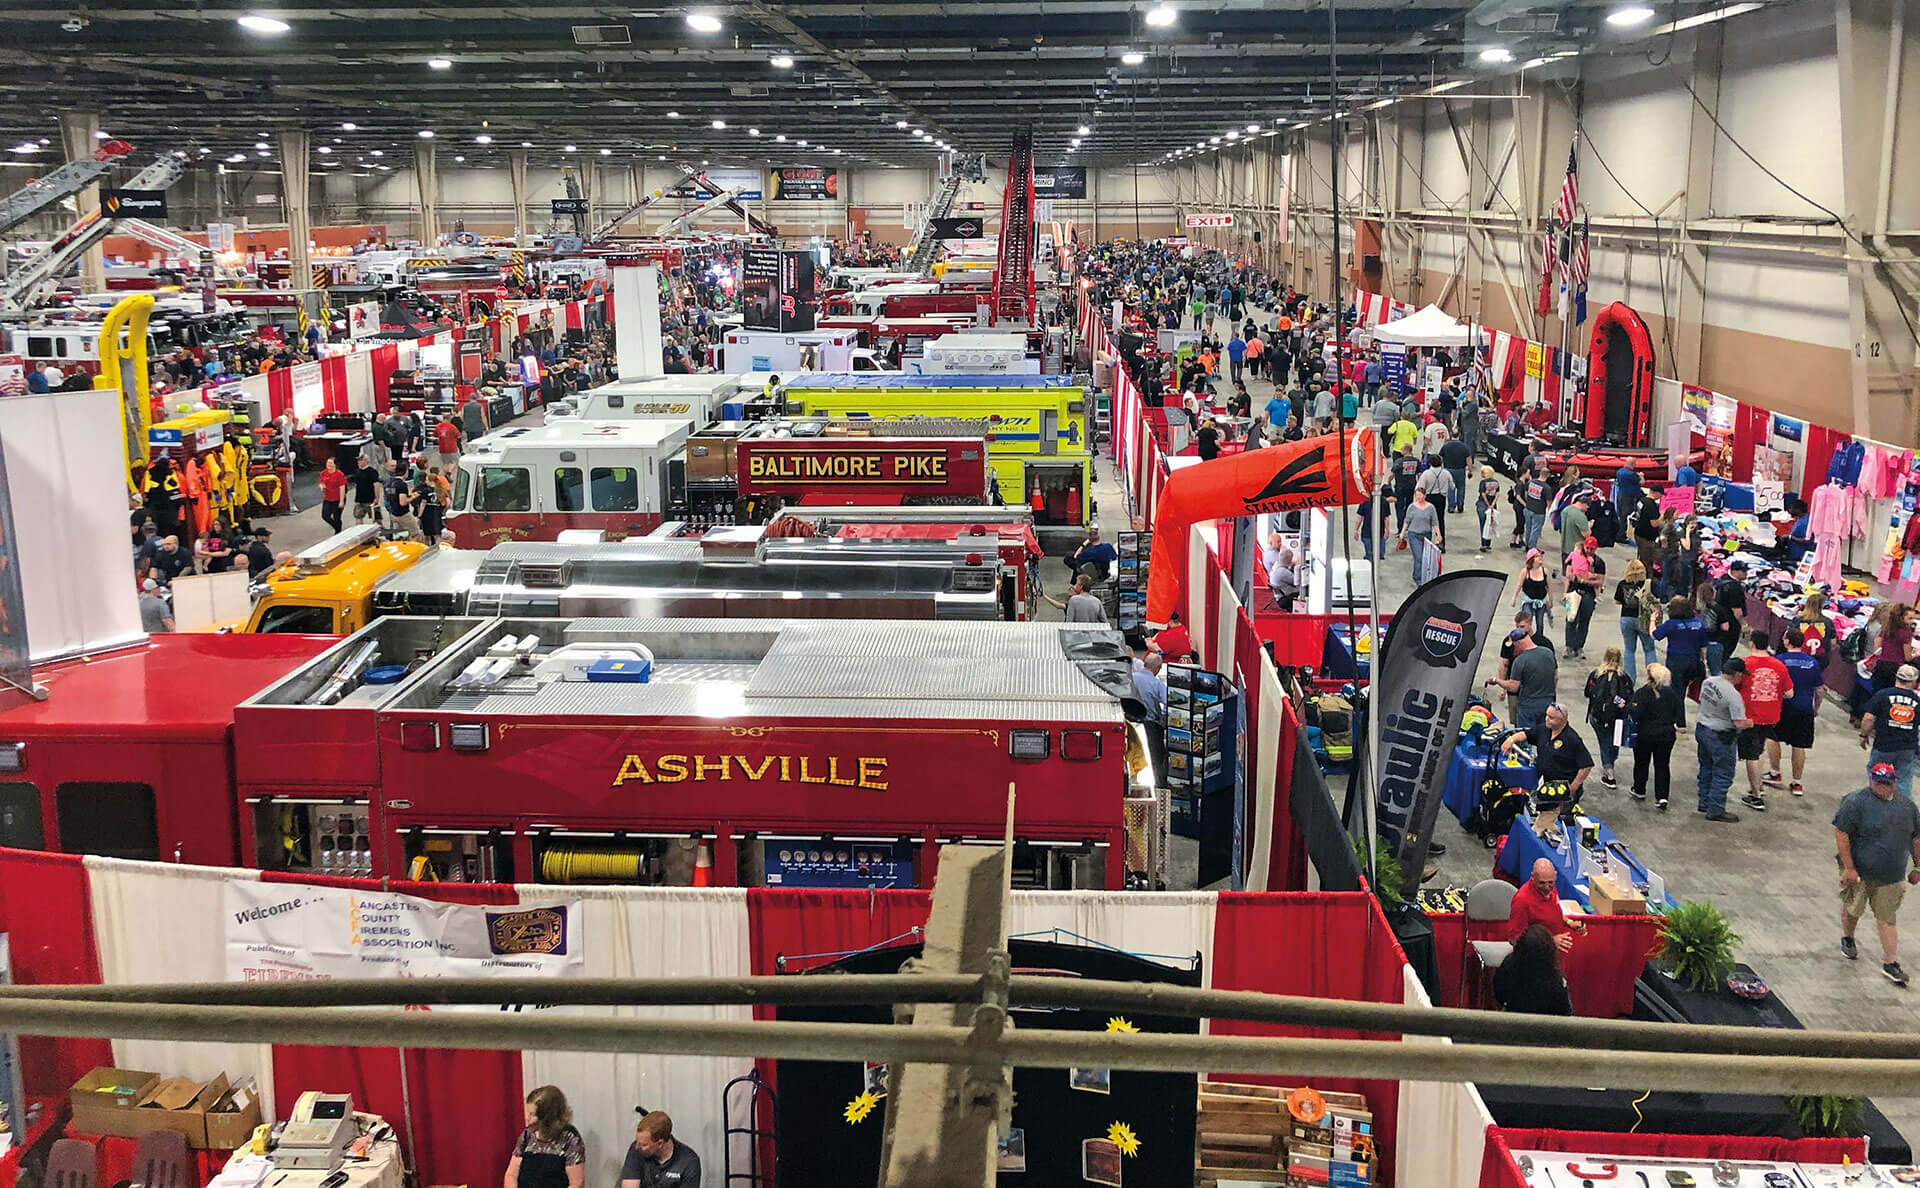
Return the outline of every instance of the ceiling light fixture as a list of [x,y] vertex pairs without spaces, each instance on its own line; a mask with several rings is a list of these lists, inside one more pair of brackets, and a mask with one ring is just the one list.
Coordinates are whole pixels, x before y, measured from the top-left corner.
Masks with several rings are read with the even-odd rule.
[[613,151],[609,148],[603,148],[599,150],[601,156],[611,156]]
[[449,70],[453,64],[451,59],[440,57],[427,59],[427,64],[431,69],[438,70]]
[[1652,19],[1656,14],[1652,8],[1639,6],[1631,6],[1617,9],[1609,13],[1605,19],[1608,24],[1617,27],[1626,28],[1641,25]]
[[474,140],[475,143],[484,145],[492,143],[493,138],[488,134],[483,134],[475,135]]
[[688,13],[685,19],[688,26],[696,32],[711,34],[719,32],[723,26],[721,20],[716,16],[707,12],[698,11]]
[[1510,50],[1502,46],[1492,46],[1479,51],[1479,62],[1490,64],[1502,64],[1511,62],[1513,56]]
[[681,114],[678,110],[671,110],[665,114],[667,114],[667,118],[676,119],[680,118]]
[[264,141],[259,141],[254,144],[254,148],[257,150],[262,150],[267,149],[270,147],[268,143]]
[[577,151],[575,145],[571,144],[564,145],[564,151],[568,153],[573,153]]
[[340,126],[341,130],[351,132],[357,130],[357,124],[350,122],[343,122]]
[[902,119],[894,121],[895,129],[904,130],[909,128],[909,121]]
[[453,160],[457,163],[464,163],[467,158],[463,155],[456,155]]
[[1250,133],[1254,133],[1260,131],[1260,125],[1257,123],[1250,123],[1245,126],[1245,132]]
[[1762,5],[1756,2],[1730,4],[1656,27],[1649,32],[1656,37],[1732,18],[1759,9]]
[[1139,66],[1145,62],[1145,54],[1139,51],[1126,51],[1121,57],[1122,64],[1128,66]]
[[1216,145],[1221,142],[1221,137],[1215,136],[1208,139],[1208,144]]
[[915,128],[912,133],[916,138],[924,138],[926,134],[923,129]]
[[787,137],[783,134],[777,134],[775,138],[776,142],[783,143],[787,142]]
[[276,35],[286,33],[291,29],[287,22],[271,17],[259,14],[246,14],[237,18],[237,24],[250,32],[266,35]]
[[529,148],[533,147],[532,142],[526,141],[521,141],[521,148]]
[[323,145],[316,148],[316,152],[322,155],[326,155],[331,154],[332,150],[330,146]]
[[791,55],[780,54],[770,58],[770,65],[777,69],[792,69],[795,64],[795,60]]
[[799,147],[804,147],[808,146],[809,141],[805,139],[801,139],[796,142]]
[[374,149],[376,150],[370,150],[369,155],[376,157],[380,157],[384,156],[383,150]]
[[1084,137],[1090,135],[1090,127],[1084,124],[1080,124],[1076,131],[1078,136]]
[[236,163],[243,162],[245,158],[244,154],[236,153],[225,158],[226,162],[231,163]]
[[714,119],[711,123],[711,127],[716,130],[724,130],[727,126],[724,120],[718,119]]
[[761,134],[760,130],[757,128],[749,128],[748,133],[750,137],[759,137]]
[[1177,19],[1178,13],[1170,3],[1159,3],[1147,11],[1144,18],[1147,25],[1153,27],[1166,27],[1172,25]]
[[435,135],[434,131],[430,129],[420,129],[417,134],[420,139],[429,140],[433,139]]

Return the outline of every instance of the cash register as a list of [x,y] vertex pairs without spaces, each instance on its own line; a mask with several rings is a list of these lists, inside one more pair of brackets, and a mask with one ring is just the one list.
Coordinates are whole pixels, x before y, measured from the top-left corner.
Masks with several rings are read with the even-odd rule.
[[343,1164],[345,1151],[357,1135],[351,1096],[308,1091],[300,1095],[291,1116],[279,1134],[271,1155],[274,1165],[281,1170],[336,1170]]

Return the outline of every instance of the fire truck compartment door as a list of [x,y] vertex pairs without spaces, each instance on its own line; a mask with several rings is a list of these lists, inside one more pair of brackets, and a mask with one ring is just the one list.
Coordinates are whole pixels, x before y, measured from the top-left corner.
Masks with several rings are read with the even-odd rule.
[[1043,455],[1053,455],[1058,453],[1059,413],[1054,408],[1041,411],[1039,434],[1039,452]]

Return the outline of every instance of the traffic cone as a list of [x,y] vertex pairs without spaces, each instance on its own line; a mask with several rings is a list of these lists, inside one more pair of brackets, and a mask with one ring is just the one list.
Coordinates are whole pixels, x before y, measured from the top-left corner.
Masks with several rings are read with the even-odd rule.
[[698,844],[692,882],[693,887],[710,887],[713,883],[712,857],[709,844],[703,840]]
[[1033,481],[1030,502],[1031,509],[1036,515],[1043,514],[1045,502],[1039,478],[1037,476]]
[[1073,487],[1068,490],[1066,520],[1069,525],[1078,525],[1081,521],[1082,505],[1080,488]]

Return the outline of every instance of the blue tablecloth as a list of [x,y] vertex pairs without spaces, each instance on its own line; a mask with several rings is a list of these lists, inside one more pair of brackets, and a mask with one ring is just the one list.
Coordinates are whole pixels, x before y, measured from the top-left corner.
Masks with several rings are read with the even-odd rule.
[[[1497,752],[1497,744],[1491,745],[1472,739],[1463,739],[1454,749],[1443,791],[1443,804],[1463,827],[1469,824],[1479,804],[1481,787],[1487,772],[1487,756]],[[1500,769],[1511,787],[1525,787],[1531,789],[1537,786],[1537,774],[1532,764]]]
[[[1578,859],[1563,831],[1559,846],[1551,847],[1535,832],[1532,816],[1523,813],[1516,818],[1498,857],[1498,869],[1520,882],[1529,879],[1534,862],[1543,857],[1551,860],[1558,872],[1559,897],[1590,907],[1587,882],[1580,876]],[[1605,822],[1588,814],[1598,827],[1598,839],[1602,848],[1620,840]],[[1645,882],[1645,870],[1635,870],[1627,863],[1633,882]],[[1610,854],[1616,873],[1624,864],[1618,854]],[[1670,907],[1675,902],[1669,893],[1665,901]]]
[[[1347,623],[1329,623],[1323,649],[1322,676],[1335,679],[1364,679],[1368,676],[1370,655],[1356,658]],[[1381,623],[1373,651],[1378,651],[1385,640],[1388,624]]]

